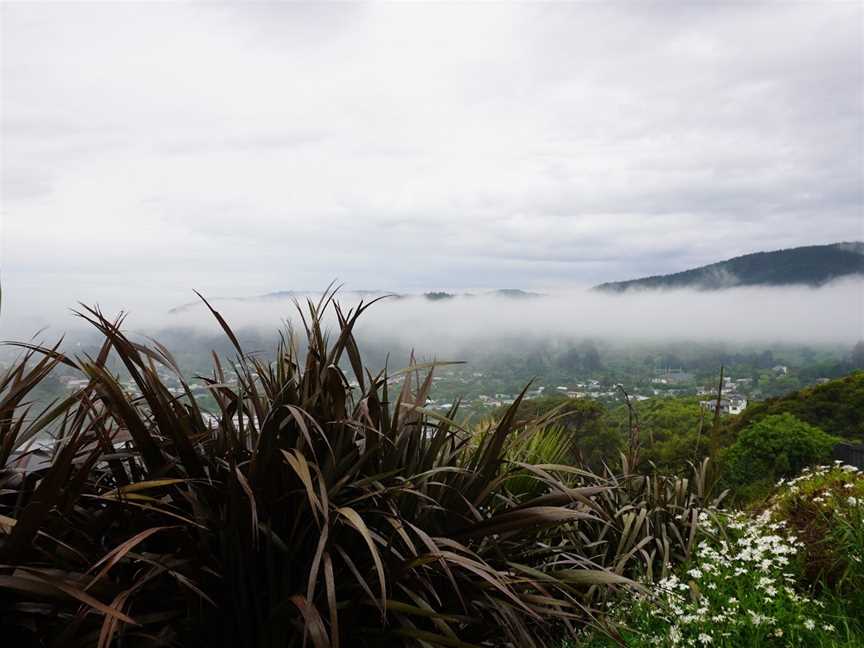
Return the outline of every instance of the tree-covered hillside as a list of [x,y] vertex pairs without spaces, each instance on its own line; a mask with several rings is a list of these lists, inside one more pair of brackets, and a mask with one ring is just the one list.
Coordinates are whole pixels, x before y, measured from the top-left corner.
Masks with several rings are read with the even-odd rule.
[[738,432],[767,416],[788,413],[805,422],[818,427],[830,435],[857,440],[864,440],[864,371],[858,371],[848,376],[820,385],[795,391],[784,396],[750,404],[741,415],[728,419],[727,432],[730,436],[736,436]]
[[[558,412],[555,422],[573,437],[574,447],[579,460],[594,468],[606,462],[615,464],[619,453],[626,445],[630,423],[639,426],[642,468],[652,464],[667,472],[687,472],[689,462],[697,462],[712,454],[712,414],[703,410],[699,403],[700,397],[657,397],[633,403],[633,419],[626,405],[607,407],[589,398],[572,399],[558,395],[521,401],[518,411],[518,418],[533,418]],[[848,376],[814,387],[794,391],[780,397],[751,402],[741,415],[723,417],[714,453],[734,444],[742,432],[770,417],[789,415],[801,423],[817,427],[829,436],[859,441],[864,440],[864,371],[858,371]],[[493,418],[501,418],[508,408],[503,406],[493,413]]]
[[819,286],[840,277],[864,273],[864,242],[845,242],[829,245],[808,246],[790,249],[755,253],[672,274],[601,284],[595,289],[607,292],[622,292],[633,289],[653,289],[692,288],[702,290],[715,290],[739,286],[769,286],[798,285]]

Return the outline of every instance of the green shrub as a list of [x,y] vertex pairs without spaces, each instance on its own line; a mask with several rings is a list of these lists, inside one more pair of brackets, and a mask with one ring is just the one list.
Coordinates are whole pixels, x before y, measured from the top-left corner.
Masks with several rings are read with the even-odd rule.
[[789,413],[766,416],[741,432],[735,442],[722,453],[723,480],[737,488],[758,483],[772,484],[779,479],[794,476],[806,467],[825,460],[829,455],[836,440],[817,428],[801,421]]

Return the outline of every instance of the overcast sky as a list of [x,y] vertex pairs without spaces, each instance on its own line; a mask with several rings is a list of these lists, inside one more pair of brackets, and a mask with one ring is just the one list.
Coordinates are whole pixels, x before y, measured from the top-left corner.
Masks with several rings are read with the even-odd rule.
[[410,291],[498,287],[555,288],[678,270],[752,251],[864,238],[864,148],[862,3],[854,2],[773,3],[349,5],[2,4],[2,276],[5,306],[22,312],[46,302],[100,301],[112,306],[186,303],[194,287],[212,296],[257,294],[280,289],[315,289],[338,277],[352,288]]

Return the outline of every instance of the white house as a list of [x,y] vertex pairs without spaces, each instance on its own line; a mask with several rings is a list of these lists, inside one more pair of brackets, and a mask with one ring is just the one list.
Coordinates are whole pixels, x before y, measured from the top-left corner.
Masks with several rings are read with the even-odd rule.
[[[736,415],[742,413],[747,406],[747,399],[740,397],[731,397],[720,399],[720,412],[723,414]],[[717,399],[700,401],[701,407],[710,412],[714,412],[717,406]]]

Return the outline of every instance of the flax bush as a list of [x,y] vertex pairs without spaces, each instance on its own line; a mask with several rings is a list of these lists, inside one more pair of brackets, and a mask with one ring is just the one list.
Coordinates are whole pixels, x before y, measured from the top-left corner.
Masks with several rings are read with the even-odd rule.
[[[435,366],[413,366],[396,374],[368,372],[353,336],[353,326],[367,305],[343,313],[330,293],[300,312],[305,334],[296,339],[289,330],[271,358],[249,355],[220,315],[213,311],[236,352],[234,359],[215,358],[212,375],[200,377],[218,407],[206,412],[166,347],[130,340],[121,323],[89,308],[80,314],[100,332],[104,344],[95,356],[63,354],[60,349],[23,344],[24,356],[0,376],[0,627],[9,646],[118,646],[380,648],[419,646],[542,648],[592,622],[596,588],[627,585],[627,579],[597,565],[561,540],[561,534],[598,517],[590,500],[612,487],[598,476],[590,487],[572,487],[537,468],[509,460],[513,443],[529,442],[534,426],[514,420],[518,404],[474,438],[449,417],[424,410]],[[40,412],[28,406],[29,396],[59,363],[81,373],[85,386]],[[130,393],[111,369],[112,361],[123,366],[138,392]],[[47,451],[31,452],[30,443],[50,430],[55,438]],[[329,334],[321,317],[329,309],[338,324]],[[180,381],[180,393],[165,383],[166,372]],[[530,485],[522,494],[507,486],[512,480]]]

